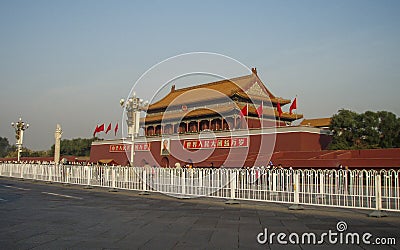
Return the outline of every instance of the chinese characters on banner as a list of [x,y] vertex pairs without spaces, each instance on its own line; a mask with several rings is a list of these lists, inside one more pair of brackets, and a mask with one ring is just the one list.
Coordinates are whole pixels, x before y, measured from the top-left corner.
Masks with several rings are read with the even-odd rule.
[[[110,145],[109,150],[109,152],[121,152],[130,151],[131,149],[131,145],[127,144],[118,144],[116,145]],[[135,149],[135,151],[150,151],[150,143],[135,143],[134,147]]]
[[233,137],[231,138],[223,138],[209,139],[189,140],[185,140],[183,145],[185,149],[197,149],[218,148],[231,148],[244,147],[248,147],[248,137]]
[[135,151],[150,151],[150,143],[135,143],[134,147],[135,149]]

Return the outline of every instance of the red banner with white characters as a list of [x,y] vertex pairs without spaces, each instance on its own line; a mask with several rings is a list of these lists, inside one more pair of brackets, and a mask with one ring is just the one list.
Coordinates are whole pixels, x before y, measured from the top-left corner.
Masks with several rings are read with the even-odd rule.
[[[121,152],[130,151],[131,149],[131,145],[129,144],[114,144],[109,146],[109,152]],[[135,143],[135,146],[134,144],[135,151],[150,151],[150,143]]]
[[248,147],[248,137],[235,137],[229,138],[231,137],[227,138],[223,138],[207,139],[189,140],[185,140],[183,144],[185,149],[199,149],[218,148],[231,148],[244,147]]
[[135,143],[134,145],[135,151],[150,151],[150,145],[152,144],[148,143]]
[[110,145],[109,148],[109,152],[121,152],[130,151],[131,149],[131,145],[121,144],[117,144],[119,145]]

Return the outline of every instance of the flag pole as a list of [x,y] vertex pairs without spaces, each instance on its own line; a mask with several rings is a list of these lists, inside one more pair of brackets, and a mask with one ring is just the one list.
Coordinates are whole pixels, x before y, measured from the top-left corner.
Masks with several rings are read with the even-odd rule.
[[248,103],[246,103],[246,107],[247,105],[246,110],[246,123],[247,129],[249,129],[248,118],[249,114],[249,110]]
[[298,107],[297,103],[298,99],[297,93],[295,99],[296,97],[296,109],[295,118],[297,121],[297,105]]
[[261,122],[261,128],[263,128],[263,109],[264,109],[263,105],[263,101],[262,100],[261,107],[262,105],[261,111],[262,115],[261,119],[262,117]]
[[[280,127],[280,115],[281,117],[279,110],[278,112],[278,127]],[[280,99],[278,96],[278,105],[280,105]]]

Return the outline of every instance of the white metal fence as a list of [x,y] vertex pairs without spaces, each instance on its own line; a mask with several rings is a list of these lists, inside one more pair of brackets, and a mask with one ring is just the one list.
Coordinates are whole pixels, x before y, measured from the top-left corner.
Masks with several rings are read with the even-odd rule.
[[2,163],[0,167],[0,176],[64,183],[92,186],[163,193],[176,196],[212,197],[219,198],[242,200],[250,200],[283,203],[367,209],[395,211],[400,211],[400,170],[383,170],[379,171],[369,170],[327,170],[305,169],[299,170],[277,169],[185,169],[163,168],[151,168],[112,166],[92,166]]

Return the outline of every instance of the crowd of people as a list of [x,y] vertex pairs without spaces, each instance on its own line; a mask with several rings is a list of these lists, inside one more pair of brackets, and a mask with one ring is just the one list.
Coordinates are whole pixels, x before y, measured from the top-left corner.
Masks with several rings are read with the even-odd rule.
[[[251,167],[245,166],[241,167],[241,169],[252,170],[269,170],[284,169],[293,170],[293,166],[289,166],[285,167],[281,164],[274,165],[271,160],[266,166],[255,166]],[[26,161],[6,160],[0,160],[0,165],[1,163],[16,164],[31,164],[52,165],[56,163],[53,161],[46,161],[32,160]],[[224,165],[215,166],[212,162],[209,167],[202,167],[194,166],[193,163],[182,163],[177,162],[172,168],[180,169],[185,168],[191,169],[192,168],[216,168],[225,169]],[[87,161],[70,161],[63,159],[60,164],[67,165],[86,166],[90,166],[99,165],[99,164]],[[340,163],[337,167],[337,170],[349,170],[349,166],[344,166]],[[145,167],[152,167],[156,168],[160,166],[151,166],[146,162],[145,164],[141,164]]]
[[[4,161],[0,160],[0,165],[1,163],[14,164],[30,164],[49,165],[53,165],[56,163],[53,161],[41,161],[37,160],[21,161],[18,162],[17,160],[8,160]],[[85,161],[75,161],[69,162],[70,161],[65,161],[60,163],[67,165],[87,166],[98,165],[96,164],[91,162]]]

